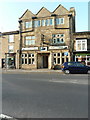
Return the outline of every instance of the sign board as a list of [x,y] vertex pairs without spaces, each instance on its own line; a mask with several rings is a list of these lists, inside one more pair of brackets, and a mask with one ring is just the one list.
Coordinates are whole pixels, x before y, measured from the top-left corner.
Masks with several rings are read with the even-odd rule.
[[30,47],[28,48],[22,48],[22,50],[38,50],[38,47]]
[[51,46],[50,45],[49,50],[56,49],[68,49],[68,46]]
[[47,51],[47,47],[40,47],[40,51]]

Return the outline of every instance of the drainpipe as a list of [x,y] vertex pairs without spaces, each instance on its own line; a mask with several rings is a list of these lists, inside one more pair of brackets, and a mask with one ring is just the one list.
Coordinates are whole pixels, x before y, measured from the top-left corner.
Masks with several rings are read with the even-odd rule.
[[22,20],[19,20],[19,41],[20,39],[19,44],[19,69],[23,68],[22,67],[22,60],[21,56],[22,52]]

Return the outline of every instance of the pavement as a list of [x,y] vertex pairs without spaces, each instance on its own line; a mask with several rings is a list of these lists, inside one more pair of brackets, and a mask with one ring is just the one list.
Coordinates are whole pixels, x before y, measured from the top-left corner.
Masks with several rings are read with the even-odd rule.
[[1,72],[4,73],[10,72],[11,74],[11,72],[14,73],[23,73],[36,72],[45,72],[54,73],[52,72],[56,73],[54,72],[58,73],[56,72],[63,73],[62,70],[58,70],[46,69],[35,69],[31,70],[19,69],[1,69]]

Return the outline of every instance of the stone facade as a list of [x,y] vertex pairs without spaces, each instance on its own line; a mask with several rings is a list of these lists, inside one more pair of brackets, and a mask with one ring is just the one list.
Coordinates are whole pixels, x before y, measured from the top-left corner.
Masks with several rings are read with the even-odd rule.
[[[14,46],[14,50],[10,53],[15,53],[15,66],[16,68],[27,69],[33,69],[46,68],[51,69],[56,65],[60,65],[65,62],[67,61],[71,61],[72,59],[72,52],[73,44],[72,33],[76,32],[75,31],[75,10],[74,8],[70,8],[70,10],[68,10],[61,5],[60,5],[52,12],[43,7],[41,8],[37,14],[33,14],[32,12],[27,9],[25,13],[19,18],[19,31],[17,31],[6,33],[2,33],[2,54],[1,59],[5,59],[6,60],[5,64],[7,65],[7,56],[4,56],[10,54],[8,51],[8,45],[10,45]],[[8,35],[14,35],[14,41],[13,43],[9,43],[8,40]]]
[[[6,67],[9,68],[12,64],[12,67],[17,68],[19,68],[18,61],[18,57],[19,43],[19,31],[11,31],[13,32],[8,32],[2,33],[1,37],[0,35],[1,48],[0,61],[1,59],[0,67],[3,67],[1,68]],[[10,66],[8,65],[11,64]]]
[[[72,41],[71,36],[72,38],[72,33],[75,32],[75,10],[74,8],[70,8],[70,12],[61,5],[60,5],[52,12],[49,11],[44,7],[40,9],[40,10],[37,14],[33,14],[31,11],[27,10],[26,11],[21,17],[19,20],[20,24],[20,28],[22,39],[22,45],[21,43],[22,48],[21,53],[22,58],[21,64],[21,68],[25,69],[29,69],[36,68],[34,69],[41,68],[46,68],[50,69],[54,67],[53,66],[57,65],[61,65],[63,62],[70,61],[71,59],[71,54],[72,48],[71,50]],[[26,43],[26,41],[28,42],[30,41],[25,39],[28,37],[32,37],[33,36],[35,41],[32,42],[34,42],[33,44],[29,43]],[[26,26],[29,22],[30,26]],[[33,58],[32,56],[33,54]],[[30,56],[32,57],[29,57]]]

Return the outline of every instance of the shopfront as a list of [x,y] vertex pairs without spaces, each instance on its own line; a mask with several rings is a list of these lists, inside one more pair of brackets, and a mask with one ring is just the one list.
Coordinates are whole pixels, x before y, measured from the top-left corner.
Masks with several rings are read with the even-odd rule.
[[10,68],[16,68],[16,63],[15,65],[16,57],[16,53],[6,53],[5,56],[5,68],[9,69]]
[[90,53],[79,53],[75,54],[75,61],[82,62],[83,62],[87,65],[90,66]]

